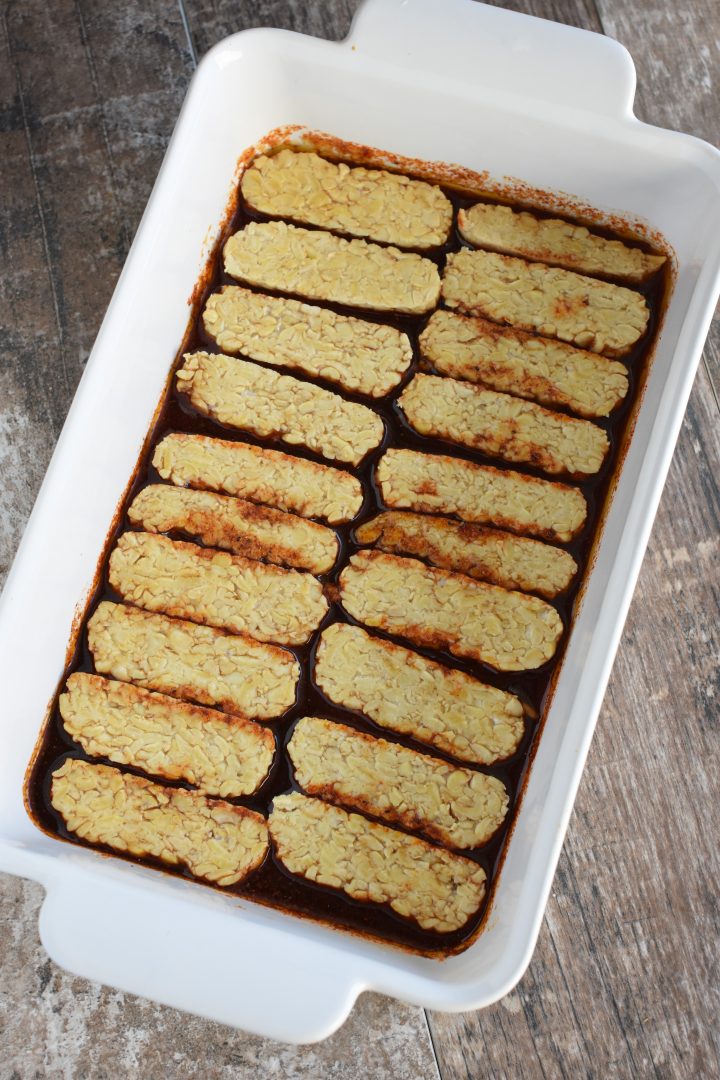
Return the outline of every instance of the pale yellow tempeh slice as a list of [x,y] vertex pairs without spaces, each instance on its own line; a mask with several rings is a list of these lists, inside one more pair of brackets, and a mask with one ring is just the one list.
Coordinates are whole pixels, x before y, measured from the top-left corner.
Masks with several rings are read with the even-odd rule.
[[324,457],[356,465],[383,440],[384,425],[377,413],[363,405],[347,401],[335,393],[264,367],[220,354],[199,353],[185,355],[183,364],[176,375],[178,391],[186,395],[198,411],[228,425],[249,431],[260,437],[278,438],[289,445],[304,446]]
[[334,311],[282,297],[272,297],[235,286],[224,286],[220,291],[210,296],[203,314],[205,330],[225,352],[242,354],[253,360],[299,371],[337,384],[350,391],[377,397],[383,396],[398,384],[412,361],[412,349],[407,335],[387,325],[338,314]]
[[612,357],[625,356],[646,331],[650,311],[642,294],[627,288],[545,265],[484,251],[464,249],[448,256],[443,279],[443,295],[446,305],[468,314],[481,315],[500,323],[510,324],[522,330],[533,331]]
[[399,403],[410,425],[422,435],[445,439],[507,461],[531,465],[549,474],[563,474],[582,478],[599,472],[609,448],[606,432],[591,422],[554,412],[532,402],[453,379],[417,373],[399,397]]
[[420,338],[421,354],[442,374],[517,395],[549,406],[561,405],[585,417],[607,416],[626,396],[628,389],[627,370],[623,364],[561,342],[499,325],[481,318],[468,318],[443,309],[432,315]]
[[88,642],[97,672],[177,697],[219,707],[233,714],[264,719],[279,716],[295,703],[301,666],[292,653],[277,646],[261,643],[246,635],[233,635],[217,629],[175,619],[103,600],[88,623]]
[[116,763],[133,766],[153,775],[172,780],[185,780],[209,795],[235,797],[254,793],[267,776],[274,757],[275,741],[271,731],[250,720],[194,705],[126,683],[78,672],[68,678],[65,692],[58,699],[65,728],[91,757],[104,757]]
[[296,645],[303,644],[323,619],[328,606],[320,583],[311,575],[274,566],[155,534],[139,532],[125,532],[119,539],[109,561],[109,583],[125,600],[147,610],[227,629],[235,633],[246,633],[258,640]]
[[395,912],[418,923],[422,929],[443,933],[459,930],[478,909],[484,897],[486,876],[482,867],[469,859],[332,805],[294,793],[275,797],[268,823],[277,857],[290,872],[316,883],[341,890],[357,900],[390,905]]
[[516,211],[507,206],[479,203],[467,209],[460,209],[458,216],[459,230],[464,239],[475,246],[546,263],[588,274],[600,274],[633,282],[645,281],[667,261],[664,256],[648,254],[638,248],[631,247],[618,240],[611,240],[592,233],[585,227],[560,219],[540,218],[527,211]]
[[360,237],[420,249],[440,245],[446,241],[452,222],[453,210],[450,202],[438,187],[399,174],[330,162],[313,153],[284,149],[271,157],[259,156],[244,174],[241,185],[243,196],[249,205],[261,213],[287,218]]
[[355,534],[358,543],[375,547],[386,552],[423,558],[435,565],[506,588],[535,592],[552,599],[567,588],[577,571],[577,564],[568,552],[544,543],[498,530],[447,518],[388,510],[358,527]]
[[338,539],[333,531],[319,524],[280,510],[210,492],[157,484],[141,489],[128,510],[129,520],[147,531],[161,533],[178,530],[198,538],[207,546],[219,548],[257,560],[263,559],[276,564],[323,574],[332,568],[338,553]]
[[306,793],[423,833],[431,839],[456,849],[473,849],[485,844],[503,824],[509,804],[508,792],[500,779],[460,767],[326,719],[307,717],[299,720],[287,747],[298,782]]
[[327,301],[367,310],[422,314],[434,307],[440,294],[440,281],[437,268],[433,262],[419,255],[369,243],[361,239],[345,240],[327,232],[306,230],[279,222],[253,223],[230,237],[224,247],[224,266],[229,275],[254,286],[295,294],[311,300]]
[[574,487],[528,476],[508,470],[501,470],[442,455],[432,455],[406,450],[390,449],[382,457],[376,470],[384,502],[391,507],[457,515],[467,522],[490,523],[520,533],[526,533],[548,540],[569,541],[581,530],[586,520],[587,506],[582,492]]
[[154,450],[153,464],[162,478],[175,484],[216,490],[307,517],[318,517],[335,524],[351,520],[359,511],[363,498],[361,483],[347,472],[281,452],[244,443],[210,438],[205,436],[174,433],[165,437]]
[[104,765],[69,758],[52,775],[51,804],[62,817],[69,831],[91,843],[101,843],[139,858],[152,856],[170,865],[183,865],[195,876],[223,886],[234,885],[260,865],[268,850],[267,824],[261,815],[243,807],[218,800],[210,800],[200,793],[164,786]]
[[461,575],[429,567],[419,561],[374,551],[361,551],[352,557],[340,577],[341,602],[351,615],[366,625],[405,637],[419,645],[436,649],[447,649],[454,655],[486,663],[501,671],[534,670],[549,660],[554,654],[563,631],[562,621],[554,608],[534,596],[505,590]]
[[516,751],[525,731],[522,704],[514,695],[483,683],[461,671],[448,668],[399,645],[371,635],[360,627],[334,623],[323,631],[316,656],[314,677],[322,692],[335,704],[361,713],[379,725],[469,762],[487,765],[508,757]]

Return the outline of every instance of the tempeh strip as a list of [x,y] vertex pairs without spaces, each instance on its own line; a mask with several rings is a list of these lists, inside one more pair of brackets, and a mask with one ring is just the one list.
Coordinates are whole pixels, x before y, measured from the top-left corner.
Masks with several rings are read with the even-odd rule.
[[261,864],[268,850],[267,824],[262,816],[244,807],[208,798],[197,792],[164,786],[104,765],[69,758],[52,775],[51,802],[70,832],[91,843],[100,843],[135,857],[154,857],[169,865],[185,867],[195,876],[222,886],[230,886],[240,881]]
[[505,759],[516,751],[524,733],[523,706],[514,695],[481,682],[464,672],[446,667],[398,644],[371,635],[361,627],[334,623],[323,631],[316,654],[314,678],[323,693],[335,704],[362,714],[382,727],[406,736],[465,761],[486,765]]
[[443,309],[432,315],[420,338],[421,353],[439,373],[552,406],[564,406],[583,417],[606,417],[626,396],[628,389],[627,370],[623,364],[561,342],[497,324],[481,318],[468,318]]
[[498,530],[447,518],[388,510],[356,528],[355,534],[358,544],[374,546],[383,551],[426,559],[434,565],[506,588],[539,593],[546,598],[552,599],[567,588],[577,572],[577,564],[568,552],[544,543]]
[[408,450],[389,449],[381,458],[376,471],[384,502],[391,507],[456,515],[468,522],[489,523],[520,533],[526,533],[551,541],[568,542],[581,530],[586,520],[587,506],[582,492],[574,487],[529,476],[508,470],[501,470],[442,455],[431,455]]
[[260,437],[278,438],[290,445],[303,446],[331,460],[357,464],[382,441],[384,427],[381,418],[369,408],[346,400],[330,391],[261,366],[223,355],[198,352],[185,355],[183,364],[176,375],[178,391],[186,396],[198,411],[228,425],[249,431]]
[[225,352],[242,354],[253,360],[299,371],[335,383],[349,391],[377,397],[385,395],[398,384],[412,361],[412,349],[406,334],[387,325],[338,314],[332,310],[281,297],[268,296],[235,286],[224,286],[220,291],[211,295],[202,314],[205,330]]
[[369,626],[405,637],[419,645],[436,649],[447,649],[454,655],[486,663],[501,671],[534,670],[549,660],[554,654],[563,631],[562,621],[554,608],[534,596],[505,590],[458,574],[432,568],[416,560],[373,551],[362,551],[351,557],[339,580],[342,604],[352,616]]
[[261,643],[246,635],[233,635],[217,629],[149,613],[139,609],[103,600],[88,623],[88,643],[97,672],[180,698],[219,707],[230,713],[264,719],[279,716],[295,703],[300,667],[294,655],[281,647]]
[[331,162],[313,153],[284,149],[271,157],[261,156],[255,159],[242,178],[241,187],[244,200],[256,210],[272,216],[283,217],[360,237],[421,249],[439,245],[446,241],[452,222],[453,210],[450,202],[438,187],[400,174]]
[[266,778],[274,758],[275,740],[270,731],[251,720],[194,705],[132,685],[77,671],[68,678],[65,691],[59,698],[59,706],[65,728],[90,757],[102,757],[169,780],[185,780],[209,795],[233,797],[253,794]]
[[331,529],[287,512],[215,493],[175,487],[165,484],[155,484],[142,489],[134,499],[128,511],[130,521],[150,532],[162,533],[176,531],[198,538],[207,546],[220,548],[251,559],[261,560],[318,574],[328,572],[336,560],[338,549],[338,537]]
[[356,900],[389,905],[396,913],[419,924],[422,929],[445,933],[460,929],[478,909],[485,895],[486,874],[482,867],[471,860],[327,803],[294,792],[275,797],[268,824],[276,855],[288,871],[318,884],[341,890]]
[[160,476],[176,485],[215,490],[305,516],[321,518],[333,524],[349,521],[358,513],[364,496],[360,482],[347,472],[278,451],[242,443],[188,434],[174,433],[165,437],[154,450],[153,463]]
[[485,844],[501,826],[507,813],[509,800],[505,785],[497,778],[454,765],[332,721],[315,717],[304,717],[297,723],[287,748],[298,782],[306,793],[384,819],[390,823],[421,832],[431,839],[456,849],[473,849]]
[[325,616],[327,605],[320,583],[311,575],[266,564],[150,533],[126,532],[119,539],[109,561],[109,583],[125,600],[145,609],[250,635],[258,640],[298,645],[303,644]]
[[500,323],[510,324],[522,330],[533,331],[612,357],[620,357],[629,352],[646,331],[650,311],[643,296],[634,290],[564,270],[484,251],[464,249],[448,255],[443,278],[443,297],[447,306],[472,315],[481,315]]
[[361,239],[345,240],[327,232],[306,230],[279,222],[251,223],[246,228],[230,237],[224,247],[224,268],[230,276],[257,287],[295,294],[311,300],[327,301],[367,310],[422,314],[434,307],[440,294],[440,281],[437,268],[433,262],[419,255],[369,243]]
[[599,472],[609,448],[609,441],[603,429],[590,422],[550,411],[532,402],[453,379],[417,373],[399,397],[399,403],[410,425],[422,435],[445,439],[511,462],[531,465],[549,474],[562,474],[582,478]]
[[471,244],[505,254],[542,262],[591,275],[599,274],[634,282],[642,282],[656,272],[666,261],[665,256],[649,254],[636,247],[631,247],[619,240],[613,240],[591,233],[586,227],[560,219],[540,218],[525,210],[516,211],[508,206],[479,203],[458,212],[458,226],[462,237]]

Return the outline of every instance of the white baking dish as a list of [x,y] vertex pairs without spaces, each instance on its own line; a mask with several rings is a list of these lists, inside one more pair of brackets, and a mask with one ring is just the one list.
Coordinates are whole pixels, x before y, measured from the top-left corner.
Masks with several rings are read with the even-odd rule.
[[[642,125],[631,112],[635,78],[631,59],[619,45],[602,37],[461,0],[367,0],[347,40],[338,45],[277,31],[251,31],[229,38],[210,52],[195,76],[158,180],[69,415],[3,595],[0,610],[0,735],[0,868],[41,881],[48,890],[39,921],[42,939],[52,958],[73,972],[250,1030],[292,1042],[323,1038],[343,1021],[361,990],[372,989],[439,1010],[467,1010],[495,1002],[520,978],[532,953],[586,753],[718,291],[720,253],[720,153],[696,139]],[[418,158],[455,162],[498,178],[516,175],[540,189],[571,192],[590,205],[645,221],[664,235],[676,254],[677,278],[630,447],[571,640],[486,928],[469,951],[443,962],[415,957],[47,837],[32,824],[22,805],[23,774],[61,671],[76,610],[81,609],[114,512],[128,480],[188,319],[188,299],[225,208],[240,152],[273,127],[294,122]]]

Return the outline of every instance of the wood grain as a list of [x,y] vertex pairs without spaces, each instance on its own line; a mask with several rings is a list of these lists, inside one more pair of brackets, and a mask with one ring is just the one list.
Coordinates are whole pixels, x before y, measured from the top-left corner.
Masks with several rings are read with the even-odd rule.
[[[715,322],[691,400],[616,662],[533,961],[519,988],[492,1009],[460,1017],[431,1015],[430,1024],[442,1077],[710,1077],[718,1074],[718,911],[715,899],[720,866],[717,854],[718,757],[720,562],[720,442],[718,426],[718,326]],[[720,141],[717,119],[717,63],[712,64],[720,13],[708,3],[679,12],[670,3],[625,4],[599,0],[599,16],[570,2],[552,16],[592,30],[604,29],[628,46],[638,66],[637,114],[644,120]],[[539,4],[516,3],[513,8],[537,15]]]
[[186,16],[190,36],[198,55],[202,55],[217,42],[234,32],[257,27],[270,26],[331,40],[340,40],[347,34],[354,14],[359,5],[359,0],[333,0],[315,3],[304,0],[244,0],[240,3],[235,0],[181,0]]
[[[693,134],[720,147],[720,111],[718,104],[720,81],[720,10],[716,0],[697,0],[678,6],[662,0],[641,0],[629,6],[621,0],[596,0],[603,31],[622,42],[631,53],[637,70],[638,84],[635,102],[635,112],[638,118],[652,124]],[[716,399],[720,401],[720,319],[716,318],[711,329],[703,360],[710,377]]]
[[5,329],[0,342],[0,390],[2,394],[0,464],[6,481],[0,486],[0,573],[6,573],[161,161],[192,67],[179,11],[171,0],[152,0],[124,18],[117,7],[59,0],[51,5],[29,0],[6,7],[0,28],[2,55],[0,75],[4,122],[0,131],[0,216],[3,268],[0,290],[0,322]]
[[[0,878],[0,1043],[5,1048],[1,1076],[134,1077],[369,1077],[419,1080],[439,1074],[445,1079],[596,1077],[704,1078],[718,1075],[717,881],[718,723],[720,477],[720,326],[714,328],[690,404],[593,745],[535,956],[521,985],[502,1002],[480,1013],[429,1017],[434,1055],[422,1011],[372,997],[362,1000],[344,1031],[318,1049],[287,1050],[73,978],[47,960],[37,942],[38,887]],[[195,58],[228,33],[255,25],[273,25],[335,39],[346,35],[357,0],[306,4],[291,0],[150,0],[144,4],[28,0],[6,6],[0,28],[0,183],[5,196],[0,207],[0,316],[5,332],[0,343],[0,576],[9,564],[170,135]],[[678,8],[668,0],[513,0],[504,6],[617,36],[632,50],[639,72],[638,114],[647,120],[719,141],[717,49],[720,13],[712,0]]]
[[720,441],[715,403],[702,368],[685,422],[584,775],[537,949],[528,973],[516,991],[499,1004],[480,1013],[458,1017],[431,1015],[430,1025],[443,1077],[619,1076],[708,1077],[716,1075],[718,995],[716,890],[720,864],[716,846],[718,797],[718,675],[720,587],[717,570],[720,553]]

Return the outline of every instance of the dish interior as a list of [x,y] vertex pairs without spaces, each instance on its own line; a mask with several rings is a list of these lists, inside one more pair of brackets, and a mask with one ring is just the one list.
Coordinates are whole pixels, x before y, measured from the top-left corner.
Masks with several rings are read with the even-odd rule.
[[[222,799],[267,817],[277,796],[302,789],[287,748],[302,717],[320,717],[452,766],[499,779],[508,793],[509,807],[501,825],[488,841],[458,853],[483,868],[487,879],[483,900],[463,926],[448,932],[424,928],[384,903],[366,902],[288,871],[272,843],[261,864],[240,881],[221,887],[260,903],[425,955],[440,957],[464,950],[478,936],[489,911],[524,787],[592,559],[610,493],[621,467],[632,420],[641,397],[669,283],[666,267],[640,282],[620,283],[643,296],[649,310],[647,329],[620,359],[629,385],[623,400],[606,416],[594,416],[588,422],[605,433],[610,447],[600,468],[589,476],[554,474],[528,460],[509,460],[494,452],[416,430],[398,400],[418,375],[448,377],[422,353],[420,338],[440,304],[420,314],[381,312],[248,283],[227,272],[222,260],[226,241],[252,224],[278,220],[250,205],[240,190],[225,224],[208,269],[196,289],[193,316],[174,369],[182,367],[185,354],[226,352],[207,331],[201,316],[209,298],[226,285],[273,297],[293,296],[324,311],[394,328],[409,339],[413,357],[391,390],[376,399],[309,372],[264,363],[239,350],[240,358],[337,394],[342,400],[367,407],[383,420],[383,439],[358,462],[329,462],[355,477],[362,487],[362,504],[348,521],[328,524],[337,538],[338,554],[331,569],[316,573],[329,608],[303,644],[283,643],[299,662],[301,672],[294,703],[277,715],[261,718],[262,726],[274,734],[277,748],[269,773],[255,792]],[[362,542],[362,526],[391,510],[378,480],[378,464],[390,450],[415,451],[567,485],[582,492],[588,508],[584,525],[570,540],[552,539],[552,546],[568,553],[579,567],[570,584],[551,598],[530,587],[520,590],[552,607],[562,622],[562,634],[552,657],[532,670],[499,670],[497,665],[403,633],[372,625],[370,635],[514,696],[522,704],[524,733],[510,756],[486,763],[459,758],[440,746],[378,724],[360,709],[340,705],[321,688],[316,675],[316,656],[321,635],[330,625],[366,626],[342,601],[340,577],[352,557],[374,549],[381,541]],[[52,776],[66,759],[99,760],[130,775],[145,776],[168,787],[191,791],[196,785],[99,754],[89,754],[69,734],[57,703],[71,674],[97,672],[86,627],[101,602],[128,603],[111,581],[109,561],[121,535],[144,531],[127,513],[139,493],[149,486],[169,483],[152,461],[158,443],[176,433],[277,450],[307,461],[329,464],[318,451],[204,415],[172,379],[107,545],[98,578],[39,743],[26,790],[33,819],[45,832],[73,843],[82,843],[50,799]],[[443,274],[450,255],[474,248],[458,230],[458,214],[478,204],[496,205],[488,193],[437,185],[452,205],[452,226],[447,240],[420,251]],[[451,846],[428,834],[428,826],[388,821],[387,816],[365,807],[364,816],[407,835],[419,836],[444,849]],[[152,856],[123,855],[107,844],[92,842],[96,849],[142,862],[171,873],[193,878],[190,869]],[[173,528],[157,530],[171,539],[206,546],[196,530]],[[433,567],[434,555],[405,549],[389,552],[391,558],[411,558],[423,568]],[[557,403],[542,405],[561,417],[579,418],[578,410]],[[622,235],[624,244],[649,253],[647,243]],[[311,232],[321,228],[286,214],[283,218]],[[618,240],[617,234],[592,224],[593,235]],[[443,516],[462,524],[459,515],[420,511],[433,519]],[[546,211],[532,210],[541,222],[553,217]],[[197,695],[177,693],[197,703]],[[510,392],[513,401],[529,400]]]

